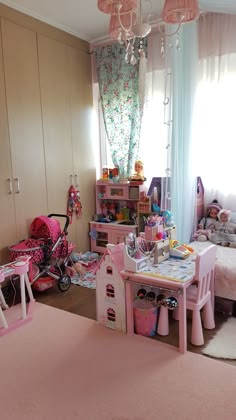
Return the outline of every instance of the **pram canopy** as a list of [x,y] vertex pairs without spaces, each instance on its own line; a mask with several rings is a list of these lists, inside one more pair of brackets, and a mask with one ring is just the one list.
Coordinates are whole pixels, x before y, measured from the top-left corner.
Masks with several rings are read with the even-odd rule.
[[57,241],[61,233],[61,229],[59,221],[50,217],[46,216],[38,216],[32,222],[30,227],[31,237],[37,239],[51,239],[53,243]]

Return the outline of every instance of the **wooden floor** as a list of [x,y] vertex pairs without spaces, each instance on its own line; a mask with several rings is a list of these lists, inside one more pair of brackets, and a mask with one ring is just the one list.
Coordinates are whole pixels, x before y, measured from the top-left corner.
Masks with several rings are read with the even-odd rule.
[[[61,309],[91,319],[96,320],[96,291],[94,290],[72,284],[69,290],[65,292],[61,292],[56,286],[41,293],[34,291],[34,295],[37,301],[59,309]],[[173,320],[170,315],[170,334],[166,337],[156,336],[151,338],[178,347],[178,321]],[[204,330],[205,346],[227,318],[226,316],[220,313],[215,313],[216,329],[212,330]],[[200,354],[203,347],[192,346],[188,339],[188,350]],[[236,360],[221,360],[227,363],[236,366]],[[190,337],[191,319],[188,319],[188,337]]]

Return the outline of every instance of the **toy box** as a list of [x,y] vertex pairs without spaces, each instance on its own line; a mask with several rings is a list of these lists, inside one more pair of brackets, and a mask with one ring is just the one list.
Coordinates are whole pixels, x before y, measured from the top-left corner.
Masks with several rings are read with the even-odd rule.
[[147,267],[148,263],[148,257],[146,256],[144,256],[137,258],[130,256],[129,253],[127,245],[125,245],[124,248],[124,269],[128,271],[135,272],[141,271],[145,269]]
[[158,239],[158,234],[163,233],[164,230],[162,222],[160,222],[160,223],[154,226],[147,226],[147,224],[144,228],[145,230],[145,239],[150,241],[154,241],[161,238],[162,237],[161,235]]
[[165,239],[156,242],[156,248],[154,254],[154,264],[157,264],[169,258],[170,256],[170,250],[169,243],[169,239]]
[[151,201],[149,197],[146,201],[142,201],[138,202],[137,207],[138,213],[147,213],[151,212]]

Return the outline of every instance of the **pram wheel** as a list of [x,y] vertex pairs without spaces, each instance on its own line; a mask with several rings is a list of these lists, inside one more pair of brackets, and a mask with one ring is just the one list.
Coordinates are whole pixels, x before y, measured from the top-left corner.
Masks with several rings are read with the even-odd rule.
[[64,292],[68,290],[71,284],[71,277],[68,275],[63,275],[58,279],[58,283],[57,284],[60,291]]

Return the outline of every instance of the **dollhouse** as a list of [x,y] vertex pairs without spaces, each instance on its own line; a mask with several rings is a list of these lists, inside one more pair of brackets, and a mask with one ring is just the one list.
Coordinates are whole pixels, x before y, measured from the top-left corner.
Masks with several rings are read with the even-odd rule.
[[201,177],[197,177],[197,189],[196,193],[195,210],[194,229],[195,230],[197,229],[197,225],[201,219],[203,216],[204,218],[204,189]]
[[125,294],[124,283],[119,273],[124,269],[124,242],[116,245],[108,244],[98,267],[96,275],[96,294],[97,316],[98,322],[109,328],[115,329],[126,332],[126,321],[125,298]]

